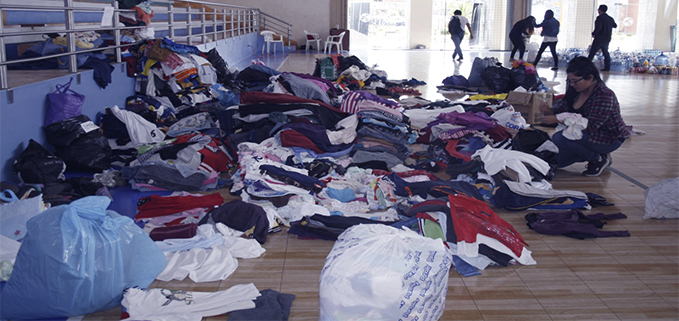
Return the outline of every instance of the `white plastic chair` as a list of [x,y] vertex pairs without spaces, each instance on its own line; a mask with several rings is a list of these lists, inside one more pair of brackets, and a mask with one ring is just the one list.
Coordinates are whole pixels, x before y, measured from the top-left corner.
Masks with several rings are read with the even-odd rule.
[[266,30],[263,31],[261,31],[260,36],[261,34],[264,38],[264,42],[262,49],[262,53],[264,53],[264,48],[266,45],[266,53],[270,53],[270,44],[273,44],[273,52],[275,55],[276,51],[276,43],[281,43],[282,50],[284,53],[283,36],[279,35],[272,31]]
[[337,48],[338,52],[338,54],[342,52],[343,50],[342,41],[346,31],[342,31],[339,35],[331,35],[327,38],[324,51],[327,54],[329,48],[330,53],[332,53],[332,47],[334,44]]
[[308,51],[310,46],[310,43],[316,42],[317,44],[317,50],[320,51],[321,39],[318,33],[310,33],[306,30],[304,30],[304,31],[306,38],[306,43],[305,50]]

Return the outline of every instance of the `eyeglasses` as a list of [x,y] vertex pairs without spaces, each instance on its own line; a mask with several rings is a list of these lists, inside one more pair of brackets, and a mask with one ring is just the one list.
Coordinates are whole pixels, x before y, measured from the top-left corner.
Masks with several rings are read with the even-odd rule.
[[572,80],[567,78],[566,81],[568,85],[578,85],[576,84],[584,79],[584,77],[580,77],[580,78],[576,80]]

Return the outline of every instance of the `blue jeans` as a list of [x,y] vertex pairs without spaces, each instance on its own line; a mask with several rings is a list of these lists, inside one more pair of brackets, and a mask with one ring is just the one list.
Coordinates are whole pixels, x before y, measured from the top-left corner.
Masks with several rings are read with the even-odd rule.
[[555,157],[558,163],[559,168],[565,167],[577,162],[591,162],[598,161],[600,156],[610,153],[616,150],[622,145],[623,141],[617,141],[611,144],[598,144],[588,143],[588,134],[583,132],[583,137],[579,140],[571,140],[564,137],[562,131],[559,131],[553,134],[552,139],[553,143],[559,148],[559,152]]
[[451,39],[453,40],[455,46],[455,50],[453,56],[453,60],[457,55],[461,60],[463,57],[462,51],[460,45],[462,40],[464,36],[464,32],[455,35],[451,35]]

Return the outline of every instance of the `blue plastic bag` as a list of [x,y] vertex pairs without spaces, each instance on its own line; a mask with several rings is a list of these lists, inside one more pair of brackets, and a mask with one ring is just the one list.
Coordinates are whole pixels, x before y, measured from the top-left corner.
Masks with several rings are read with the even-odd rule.
[[83,315],[119,306],[125,289],[131,287],[148,287],[168,263],[163,253],[144,231],[133,223],[132,219],[106,210],[111,200],[102,196],[91,196],[74,201],[70,204],[51,208],[27,221],[28,231],[19,250],[12,275],[3,290],[0,311],[2,319],[40,319]]

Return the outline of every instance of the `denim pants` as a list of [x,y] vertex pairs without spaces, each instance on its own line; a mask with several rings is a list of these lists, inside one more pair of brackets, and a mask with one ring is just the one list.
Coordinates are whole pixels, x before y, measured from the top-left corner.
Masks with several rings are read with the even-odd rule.
[[464,32],[463,32],[456,35],[451,35],[451,38],[454,43],[455,47],[455,50],[453,56],[453,60],[457,55],[461,60],[463,57],[463,55],[460,44],[464,36]]
[[559,131],[553,134],[552,139],[553,143],[559,148],[559,152],[556,156],[559,168],[565,167],[577,162],[593,162],[599,160],[600,155],[611,153],[620,147],[623,142],[619,140],[611,144],[598,144],[588,143],[588,134],[583,132],[583,137],[578,140],[571,140],[564,137],[562,131]]

